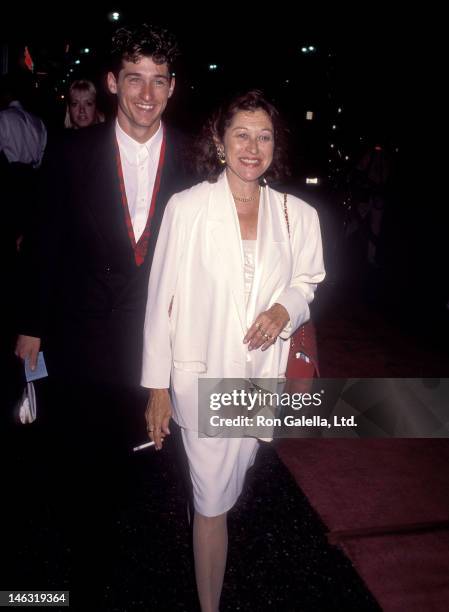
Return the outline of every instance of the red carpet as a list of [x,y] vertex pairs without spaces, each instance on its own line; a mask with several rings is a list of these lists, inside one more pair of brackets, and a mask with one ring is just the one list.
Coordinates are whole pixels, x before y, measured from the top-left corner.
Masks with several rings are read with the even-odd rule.
[[[431,338],[420,336],[428,323],[424,321],[417,322],[411,331],[401,327],[389,320],[374,305],[369,306],[352,297],[343,301],[337,292],[327,290],[324,295],[325,311],[317,320],[318,347],[320,366],[320,373],[323,378],[344,377],[449,377],[449,355],[446,344],[441,342],[443,336],[429,331]],[[434,346],[433,339],[443,345],[443,350]]]
[[[279,442],[278,453],[330,531],[328,539],[341,546],[380,605],[387,612],[447,612],[449,608],[449,439],[380,439],[376,440],[320,439],[289,440]],[[411,334],[395,325],[375,309],[355,300],[334,300],[329,289],[328,305],[317,319],[321,375],[325,378],[340,377],[449,377],[449,360],[447,355],[435,349],[418,334]]]
[[360,575],[385,612],[446,612],[449,608],[449,531],[438,533],[424,533],[417,535],[406,535],[375,538],[366,538],[362,541],[348,541],[342,548],[354,564]]
[[[441,523],[449,520],[449,441],[445,440],[283,440],[278,447],[279,454],[328,528],[331,536],[337,530],[340,543],[384,611],[413,610],[443,612],[449,610],[449,521],[445,530]],[[355,537],[347,537],[353,529],[366,529],[368,533]],[[369,534],[369,529],[385,529],[386,535],[374,536]],[[425,531],[415,531],[414,526],[423,523]],[[411,526],[412,532],[405,531]]]

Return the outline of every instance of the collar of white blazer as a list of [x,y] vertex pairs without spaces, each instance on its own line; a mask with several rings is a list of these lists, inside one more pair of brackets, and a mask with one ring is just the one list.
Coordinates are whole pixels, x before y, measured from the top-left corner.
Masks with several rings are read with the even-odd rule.
[[211,233],[217,247],[217,254],[221,257],[223,265],[223,274],[227,276],[237,308],[243,335],[248,327],[248,321],[254,318],[257,305],[257,297],[266,281],[277,267],[281,254],[281,250],[275,246],[288,240],[282,206],[278,194],[266,186],[261,189],[261,195],[259,203],[259,213],[257,239],[255,272],[251,294],[247,307],[245,301],[243,266],[243,249],[237,212],[232,194],[225,171],[220,176],[215,184],[211,184],[208,209],[208,220],[210,224]]

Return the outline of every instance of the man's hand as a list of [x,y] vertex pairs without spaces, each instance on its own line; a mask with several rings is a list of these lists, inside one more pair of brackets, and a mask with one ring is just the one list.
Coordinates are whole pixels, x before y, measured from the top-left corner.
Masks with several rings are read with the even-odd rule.
[[261,347],[263,351],[276,342],[277,337],[285,327],[290,319],[290,317],[285,307],[275,302],[272,307],[258,315],[252,325],[249,329],[243,340],[244,343],[249,343],[249,350],[257,349]]
[[31,370],[35,370],[37,363],[37,359],[40,348],[41,343],[41,339],[36,337],[24,335],[19,335],[16,344],[15,355],[24,361],[28,356]]
[[157,450],[161,450],[165,436],[170,434],[169,427],[169,422],[172,415],[172,409],[168,389],[150,389],[150,394],[145,414],[149,438],[155,442],[155,446]]

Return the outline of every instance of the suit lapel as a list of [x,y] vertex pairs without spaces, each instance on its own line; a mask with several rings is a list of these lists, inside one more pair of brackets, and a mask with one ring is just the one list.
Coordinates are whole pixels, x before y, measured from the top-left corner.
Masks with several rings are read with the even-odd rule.
[[[270,299],[284,274],[288,277],[289,273],[285,264],[281,265],[281,259],[283,255],[283,250],[289,245],[286,241],[286,228],[283,224],[283,214],[275,195],[273,191],[267,185],[261,191],[258,220],[256,260],[255,271],[251,293],[248,304],[247,313],[248,325],[251,325],[257,315],[266,307],[267,299]],[[283,262],[288,261],[284,257]]]
[[160,227],[167,202],[174,193],[179,190],[176,184],[181,184],[180,177],[180,170],[177,164],[176,153],[176,147],[171,134],[169,130],[165,126],[166,134],[166,148],[165,161],[161,176],[159,191],[157,195],[153,217],[151,223],[151,229],[147,253],[144,264],[145,268],[151,267],[151,263],[159,232]]
[[238,218],[225,173],[223,173],[216,183],[212,185],[209,199],[208,214],[208,225],[220,259],[220,266],[225,280],[230,286],[242,328],[243,333],[246,333],[246,312],[244,286],[243,261],[243,253]]
[[257,303],[261,294],[261,290],[265,283],[272,267],[272,258],[276,259],[276,253],[272,251],[273,238],[272,233],[273,229],[271,225],[271,212],[268,200],[268,188],[266,187],[261,190],[259,205],[257,233],[257,240],[256,257],[254,275],[252,286],[247,308],[247,322],[250,327],[256,315]]
[[256,291],[260,293],[264,286],[269,282],[271,277],[279,268],[279,264],[282,254],[282,250],[285,246],[285,240],[286,228],[281,209],[273,191],[267,186],[262,190],[261,206],[259,214],[258,231],[258,245],[256,263],[257,268],[260,270],[260,284],[256,287]]
[[100,141],[95,149],[93,162],[90,169],[92,175],[86,183],[94,186],[87,195],[89,208],[96,224],[97,228],[114,260],[134,260],[134,254],[127,230],[121,198],[120,188],[115,155],[115,124],[111,123],[101,135]]

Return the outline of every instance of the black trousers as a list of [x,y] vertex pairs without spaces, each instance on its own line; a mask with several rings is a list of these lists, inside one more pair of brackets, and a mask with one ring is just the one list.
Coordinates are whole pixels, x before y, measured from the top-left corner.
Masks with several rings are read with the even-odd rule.
[[74,384],[49,379],[38,394],[40,435],[42,440],[42,460],[45,466],[46,490],[50,491],[53,516],[52,524],[60,532],[59,550],[54,552],[56,557],[65,559],[67,573],[75,597],[93,589],[98,591],[99,598],[108,580],[109,564],[114,562],[117,552],[116,532],[115,527],[135,491],[135,476],[132,447],[146,441],[146,430],[144,416],[147,394],[144,389],[130,389],[90,384]]
[[[136,509],[144,502],[146,516],[150,517],[155,531],[149,541],[141,544],[150,549],[157,538],[158,518],[170,505],[165,495],[184,493],[186,498],[190,497],[191,484],[179,428],[172,422],[164,451],[154,458],[154,450],[133,453],[131,448],[147,441],[144,413],[148,394],[144,389],[124,389],[90,385],[74,385],[48,378],[35,383],[38,399],[38,419],[36,423],[18,430],[18,440],[11,439],[9,458],[5,462],[11,474],[11,485],[8,489],[14,527],[8,522],[7,531],[11,533],[10,568],[6,588],[47,588],[71,590],[71,607],[85,610],[85,601],[94,602],[97,610],[103,609],[107,587],[114,593],[114,581],[129,559],[122,545],[127,542],[126,529],[143,527],[133,524]],[[27,553],[26,557],[29,568],[25,577],[18,550],[31,550],[38,543],[40,554]],[[29,514],[34,518],[30,526],[37,535],[29,541],[29,532],[23,529]],[[159,489],[147,495],[149,481]],[[177,484],[174,488],[167,479],[176,478]],[[186,520],[185,504],[182,511]]]

